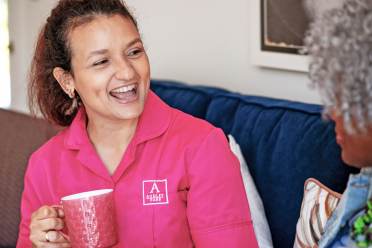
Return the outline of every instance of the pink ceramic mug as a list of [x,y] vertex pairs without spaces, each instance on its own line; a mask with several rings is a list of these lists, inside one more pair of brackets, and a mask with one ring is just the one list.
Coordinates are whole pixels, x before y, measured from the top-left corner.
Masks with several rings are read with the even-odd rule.
[[88,248],[109,247],[115,245],[117,242],[117,236],[114,204],[113,193],[113,189],[103,189],[101,190],[89,191],[63,197],[61,200],[62,207],[64,211],[68,234],[72,247],[81,248]]

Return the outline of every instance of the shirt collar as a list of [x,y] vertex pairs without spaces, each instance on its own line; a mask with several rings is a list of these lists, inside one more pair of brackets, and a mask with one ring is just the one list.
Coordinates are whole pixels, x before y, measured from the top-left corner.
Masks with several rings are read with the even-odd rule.
[[[165,103],[154,93],[150,89],[145,103],[144,109],[139,119],[136,130],[135,134],[132,140],[136,145],[143,142],[157,137],[164,133],[167,129],[170,123],[171,117],[171,108]],[[81,146],[85,144],[90,143],[87,132],[86,127],[86,113],[84,107],[80,107],[78,112],[70,126],[67,131],[67,134],[65,140],[65,146],[69,149],[75,149],[79,150]]]

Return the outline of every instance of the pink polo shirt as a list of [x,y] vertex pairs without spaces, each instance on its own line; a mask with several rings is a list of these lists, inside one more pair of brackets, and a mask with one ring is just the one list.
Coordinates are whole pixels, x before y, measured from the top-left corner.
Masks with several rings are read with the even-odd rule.
[[41,147],[31,156],[25,177],[25,183],[21,208],[22,217],[17,247],[32,247],[29,238],[30,215],[41,206],[58,204],[62,196],[104,188],[114,188],[119,240],[117,247],[157,247],[164,248],[209,247],[218,248],[245,247],[254,248],[258,247],[256,241],[237,159],[231,152],[223,132],[205,121],[193,117],[168,106],[150,91],[135,134],[114,174],[110,175],[94,148],[88,137],[85,125],[86,116],[83,108],[79,111],[72,124]]

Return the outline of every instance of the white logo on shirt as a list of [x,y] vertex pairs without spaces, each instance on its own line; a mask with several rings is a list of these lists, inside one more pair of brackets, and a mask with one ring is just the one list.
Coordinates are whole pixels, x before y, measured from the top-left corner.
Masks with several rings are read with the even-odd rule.
[[168,204],[168,196],[167,183],[167,179],[163,179],[165,180],[144,180],[143,183],[143,205],[151,205]]

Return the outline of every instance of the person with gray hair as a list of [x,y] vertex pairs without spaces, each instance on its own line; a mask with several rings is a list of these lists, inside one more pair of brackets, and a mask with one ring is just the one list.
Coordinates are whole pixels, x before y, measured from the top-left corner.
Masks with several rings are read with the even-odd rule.
[[305,38],[305,51],[309,53],[311,59],[309,75],[313,86],[319,90],[324,106],[324,116],[333,120],[335,124],[336,140],[341,149],[341,155],[344,162],[350,165],[361,169],[359,174],[350,176],[347,187],[337,207],[327,222],[323,235],[319,242],[319,248],[360,247],[372,247],[372,204],[371,200],[372,194],[372,0],[346,0],[342,7],[328,11],[313,23]]
[[340,7],[342,4],[344,0],[326,0],[328,1],[320,0],[302,0],[304,9],[306,14],[310,21],[313,21],[319,18],[323,15],[323,13],[331,9]]

